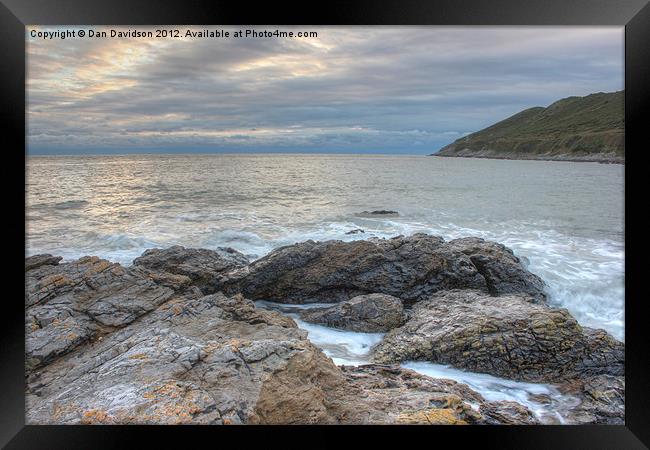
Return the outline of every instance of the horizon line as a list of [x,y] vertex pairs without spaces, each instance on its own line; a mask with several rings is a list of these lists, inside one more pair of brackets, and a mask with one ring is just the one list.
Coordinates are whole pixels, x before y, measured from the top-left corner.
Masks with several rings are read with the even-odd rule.
[[70,157],[81,156],[120,156],[143,155],[275,155],[351,155],[384,156],[430,156],[438,151],[427,153],[380,152],[382,153],[364,152],[346,152],[324,151],[302,152],[262,151],[246,151],[244,152],[238,151],[233,152],[229,151],[225,152],[213,151],[174,151],[170,152],[150,151],[132,151],[128,152],[96,152],[62,153],[56,152],[50,153],[34,152],[25,152],[26,157],[35,156],[33,157],[64,156]]

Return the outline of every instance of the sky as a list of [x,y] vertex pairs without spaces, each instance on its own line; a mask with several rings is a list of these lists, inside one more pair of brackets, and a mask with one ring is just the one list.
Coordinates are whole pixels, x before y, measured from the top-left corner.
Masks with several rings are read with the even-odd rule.
[[[235,152],[300,152],[430,154],[461,137],[532,106],[546,106],[564,97],[623,90],[624,31],[623,27],[394,27],[176,26],[182,36],[186,30],[228,30],[230,38],[88,38],[88,30],[148,31],[163,27],[26,27],[27,50],[27,129],[28,154]],[[318,37],[233,37],[234,31],[243,30],[317,31]],[[31,31],[67,31],[86,30],[86,37],[45,39],[31,36]]]

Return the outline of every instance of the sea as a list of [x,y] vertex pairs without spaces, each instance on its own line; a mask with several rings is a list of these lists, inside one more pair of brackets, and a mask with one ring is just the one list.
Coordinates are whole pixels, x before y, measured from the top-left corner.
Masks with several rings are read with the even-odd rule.
[[[354,240],[425,232],[449,239],[474,235],[508,245],[546,283],[550,305],[568,309],[582,326],[601,328],[624,341],[624,165],[581,162],[527,161],[417,156],[319,154],[158,154],[154,155],[82,156],[28,156],[26,164],[26,255],[49,253],[71,260],[86,255],[95,255],[127,265],[148,248],[178,245],[203,248],[232,247],[256,260],[277,247],[307,240]],[[424,362],[411,362],[404,365],[427,374],[462,380],[489,398],[518,400],[549,420],[554,408],[521,400],[542,389],[559,398],[553,386],[519,383]],[[344,332],[299,322],[311,339],[339,364],[362,364],[368,362],[368,350],[382,338],[376,334]],[[363,211],[394,210],[399,215],[371,216]]]

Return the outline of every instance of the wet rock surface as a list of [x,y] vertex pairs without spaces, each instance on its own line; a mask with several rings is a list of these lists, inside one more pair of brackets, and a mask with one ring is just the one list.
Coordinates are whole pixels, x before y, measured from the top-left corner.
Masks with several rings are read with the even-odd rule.
[[[416,234],[408,237],[401,236],[391,239],[371,239],[348,242],[338,241],[313,242],[309,241],[280,248],[249,265],[223,286],[227,293],[241,293],[248,298],[285,303],[337,303],[362,294],[381,293],[397,297],[408,303],[418,301],[438,291],[459,288],[479,289],[494,295],[517,290],[530,294],[533,302],[545,299],[542,280],[526,270],[515,256],[487,241],[478,240],[468,243],[457,241],[446,242],[440,237],[423,234]],[[478,268],[471,258],[481,263]]]
[[397,216],[399,215],[398,211],[388,210],[377,210],[369,211],[365,210],[357,214],[360,216]]
[[315,323],[338,329],[361,332],[386,332],[401,325],[405,318],[402,301],[398,298],[383,294],[369,294],[356,297],[328,308],[317,308],[301,311],[300,318],[306,322]]
[[487,373],[511,379],[538,382],[561,382],[572,378],[603,374],[624,375],[624,345],[603,331],[581,327],[566,309],[556,309],[532,303],[526,296],[518,295],[490,296],[478,291],[455,290],[434,295],[428,300],[417,303],[409,312],[409,318],[403,327],[392,330],[374,350],[373,359],[380,363],[392,363],[409,360],[424,360],[450,365],[475,372]]

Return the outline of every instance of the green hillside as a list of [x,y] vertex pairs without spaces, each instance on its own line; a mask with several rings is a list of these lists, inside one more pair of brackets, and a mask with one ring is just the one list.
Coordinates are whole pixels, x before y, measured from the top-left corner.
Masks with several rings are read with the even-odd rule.
[[451,156],[520,159],[574,160],[583,161],[624,162],[624,91],[609,93],[597,93],[582,97],[569,97],[558,101],[545,108],[537,107],[527,109],[489,127],[461,138],[441,149],[435,156]]

